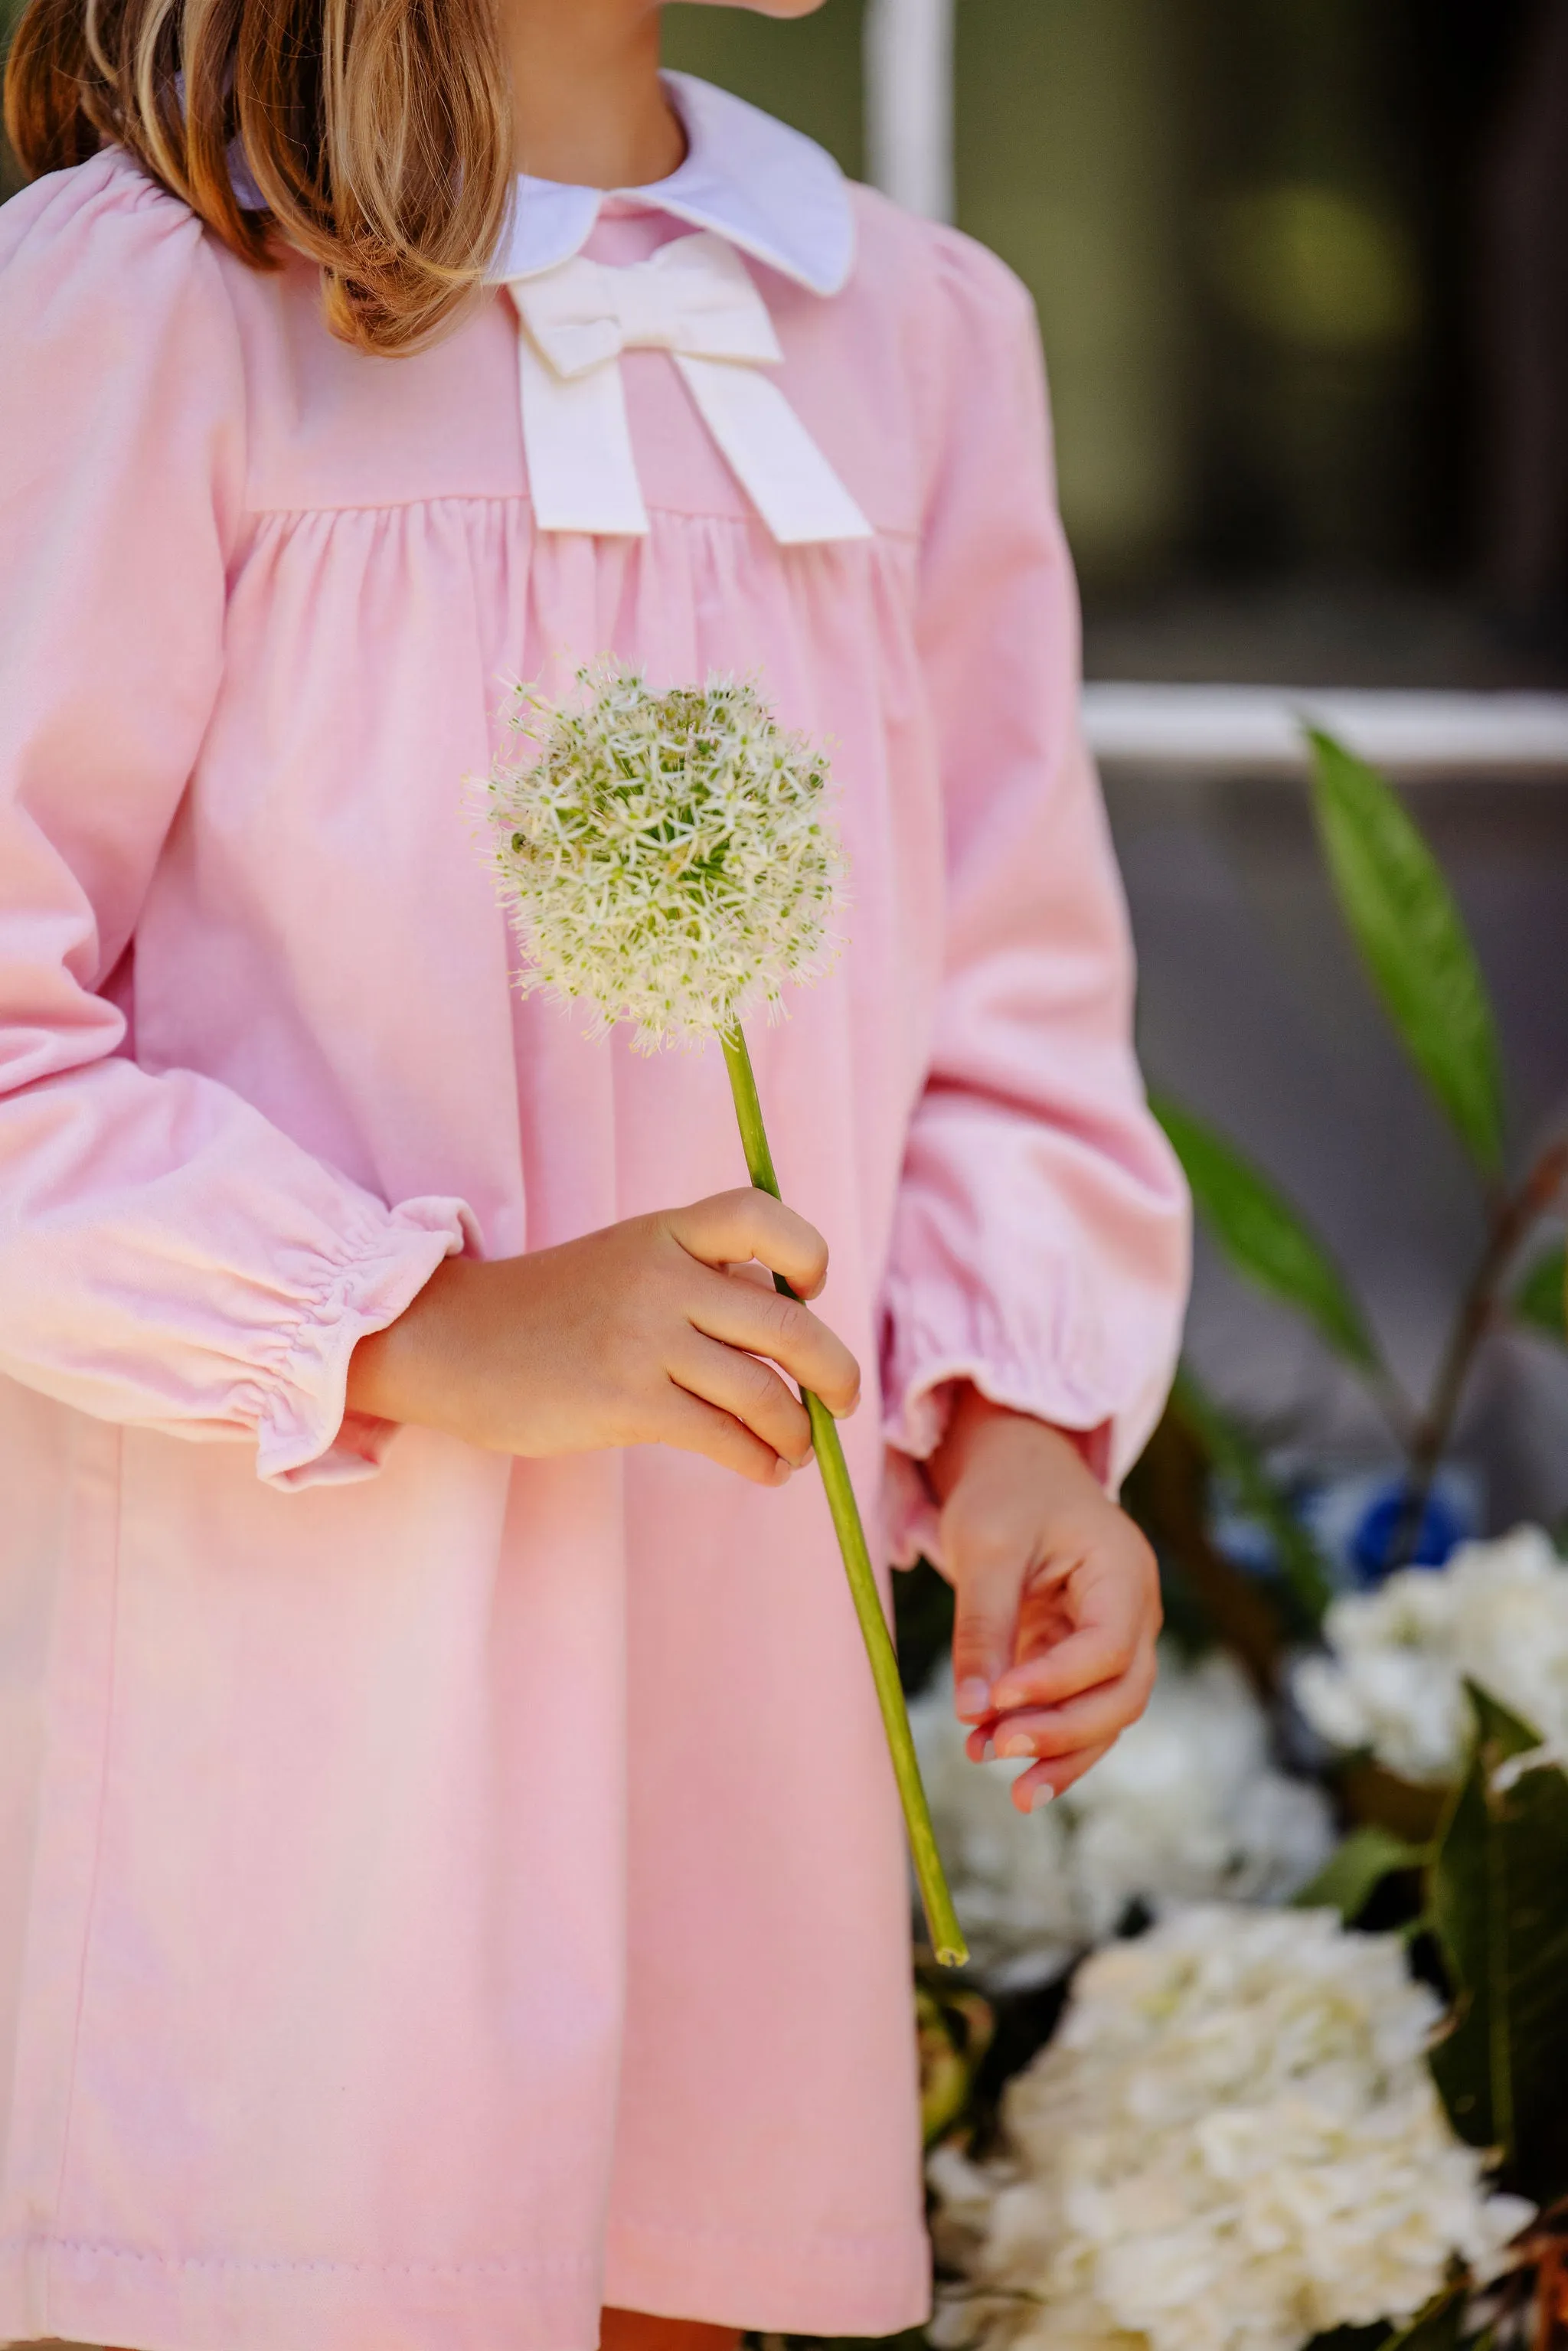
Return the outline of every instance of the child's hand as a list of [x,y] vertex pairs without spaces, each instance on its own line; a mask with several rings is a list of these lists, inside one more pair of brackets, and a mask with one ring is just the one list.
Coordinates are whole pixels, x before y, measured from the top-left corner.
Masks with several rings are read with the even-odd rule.
[[957,1596],[953,1653],[956,1712],[976,1726],[967,1743],[970,1758],[1037,1756],[1044,1759],[1015,1782],[1012,1800],[1021,1812],[1033,1810],[1083,1775],[1144,1709],[1154,1685],[1155,1640],[1162,1622],[1156,1565],[1151,1550],[1131,1520],[1108,1499],[1070,1438],[1044,1424],[996,1407],[967,1387],[930,1470],[942,1508],[942,1552]]
[[811,1455],[806,1409],[769,1364],[817,1393],[837,1417],[852,1414],[860,1397],[860,1371],[847,1347],[809,1309],[741,1270],[755,1260],[811,1298],[826,1280],[827,1245],[810,1225],[767,1195],[747,1188],[685,1208],[630,1220],[559,1247],[490,1263],[449,1258],[396,1323],[359,1342],[350,1364],[349,1405],[378,1417],[439,1427],[483,1448],[534,1457],[657,1442],[699,1453],[761,1485],[779,1485]]

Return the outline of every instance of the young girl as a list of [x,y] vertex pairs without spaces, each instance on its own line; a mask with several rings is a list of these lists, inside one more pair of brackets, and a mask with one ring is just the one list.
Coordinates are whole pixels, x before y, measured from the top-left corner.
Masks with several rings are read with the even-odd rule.
[[[957,1587],[956,1697],[974,1750],[1023,1757],[1022,1809],[1075,1780],[1145,1703],[1158,1614],[1149,1553],[1108,1498],[1159,1407],[1184,1291],[1184,1206],[1131,1058],[1129,953],[1101,807],[1076,727],[1074,598],[1052,503],[1035,338],[1023,293],[988,254],[851,187],[810,141],[708,86],[658,71],[656,0],[29,0],[9,66],[10,124],[34,183],[0,215],[0,2335],[57,2335],[156,2351],[589,2351],[606,2305],[616,2339],[706,2326],[873,2335],[919,2321],[927,2300],[911,2030],[906,1861],[877,1711],[793,1382],[825,1394],[891,1557],[931,1550]],[[508,940],[466,803],[510,675],[563,690],[578,664],[612,652],[665,685],[752,674],[789,724],[832,745],[853,880],[852,941],[836,976],[753,1042],[789,1212],[747,1190],[719,1055],[642,1060],[508,985]],[[821,1297],[821,1315],[773,1296],[765,1269]]]

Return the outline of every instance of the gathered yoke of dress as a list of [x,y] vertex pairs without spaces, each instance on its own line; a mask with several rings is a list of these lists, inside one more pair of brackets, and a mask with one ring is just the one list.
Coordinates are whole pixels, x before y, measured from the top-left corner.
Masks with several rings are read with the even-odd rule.
[[509,1255],[746,1180],[717,1053],[641,1059],[511,987],[507,925],[479,852],[474,799],[510,680],[562,691],[579,665],[612,653],[665,685],[749,674],[789,724],[831,744],[852,874],[849,947],[833,976],[752,1042],[786,1196],[831,1238],[827,1312],[867,1370],[849,1458],[889,1559],[933,1539],[923,1476],[956,1380],[1076,1431],[1113,1481],[1139,1449],[1170,1375],[1186,1275],[1181,1187],[1144,1102],[1130,1041],[1132,960],[1102,806],[1078,729],[1075,598],[1052,496],[1042,384],[1028,298],[989,254],[846,183],[811,142],[704,84],[672,78],[690,151],[670,181],[618,195],[525,182],[489,295],[430,350],[371,359],[330,338],[308,267],[249,272],[116,150],[31,186],[0,217],[0,2339],[49,2335],[191,2351],[591,2351],[601,2302],[784,2333],[884,2335],[926,2309],[904,1847],[876,1709],[818,1481],[768,1493],[663,1448],[520,1462],[344,1412],[351,1348],[400,1313],[448,1252]]

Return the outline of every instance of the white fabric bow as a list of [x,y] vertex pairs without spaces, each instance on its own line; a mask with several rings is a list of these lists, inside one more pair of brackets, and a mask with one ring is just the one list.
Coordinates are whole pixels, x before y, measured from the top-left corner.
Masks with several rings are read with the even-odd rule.
[[628,348],[658,348],[670,351],[718,446],[779,543],[796,544],[869,538],[872,527],[779,389],[761,371],[783,358],[768,308],[737,252],[719,235],[706,231],[667,243],[647,262],[616,267],[578,256],[536,277],[509,281],[518,317],[522,426],[536,517],[541,529],[617,535],[645,535],[649,523],[632,450],[619,357]]

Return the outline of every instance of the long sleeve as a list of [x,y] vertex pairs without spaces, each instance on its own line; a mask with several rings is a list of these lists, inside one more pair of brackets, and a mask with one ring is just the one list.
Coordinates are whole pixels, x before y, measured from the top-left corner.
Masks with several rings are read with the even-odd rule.
[[357,1338],[392,1321],[468,1231],[460,1202],[427,1197],[389,1206],[323,1165],[225,1086],[188,1071],[138,1068],[121,1010],[106,988],[134,935],[140,908],[196,758],[222,676],[227,557],[244,488],[244,392],[237,337],[219,266],[195,219],[111,152],[32,187],[0,214],[0,1371],[89,1414],[191,1437],[251,1438],[261,1477],[280,1486],[371,1475],[392,1432],[343,1413],[348,1361]]
[[[1189,1238],[1186,1194],[1170,1151],[1147,1109],[1132,1045],[1133,967],[1129,930],[1096,777],[1080,732],[1077,596],[1054,499],[1044,385],[1032,311],[1021,287],[990,255],[946,235],[936,249],[940,296],[952,308],[941,465],[934,483],[923,548],[922,657],[941,746],[948,879],[944,972],[925,1090],[912,1124],[884,1296],[883,1372],[889,1443],[919,1460],[941,1439],[948,1383],[967,1378],[995,1402],[1082,1433],[1090,1459],[1113,1488],[1137,1456],[1161,1407],[1175,1362],[1187,1284]],[[909,1550],[911,1479],[903,1475],[904,1552]]]

